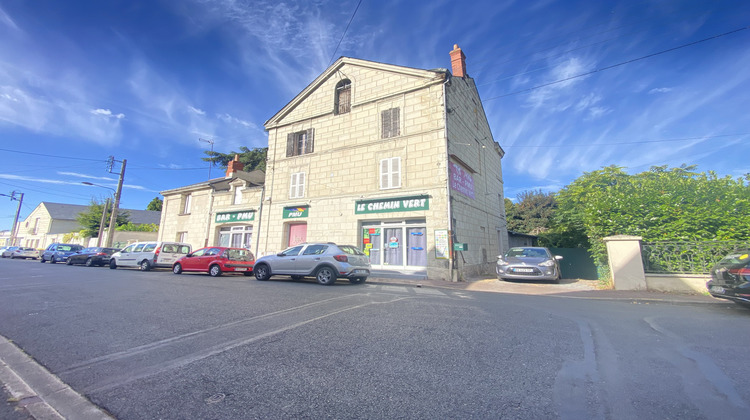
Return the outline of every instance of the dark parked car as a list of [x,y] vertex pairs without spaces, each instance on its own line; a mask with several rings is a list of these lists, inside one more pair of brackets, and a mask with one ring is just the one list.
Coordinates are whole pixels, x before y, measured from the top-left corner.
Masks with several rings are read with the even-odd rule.
[[371,265],[368,257],[356,247],[349,245],[338,245],[331,242],[325,243],[304,243],[289,248],[275,255],[263,256],[256,261],[254,271],[257,280],[266,280],[275,275],[287,275],[296,280],[305,277],[315,277],[318,283],[325,285],[333,285],[338,277],[348,278],[351,283],[363,283],[370,274]]
[[498,256],[496,267],[497,276],[499,280],[508,280],[512,279],[527,280],[544,280],[559,283],[561,276],[559,262],[563,257],[554,255],[547,248],[541,247],[513,247],[508,250],[505,255]]
[[711,270],[711,280],[707,282],[707,287],[710,294],[717,298],[727,299],[746,306],[750,306],[750,250],[745,250],[728,255],[718,262]]
[[184,272],[200,272],[207,273],[214,277],[220,276],[224,273],[242,273],[247,276],[252,275],[255,258],[250,250],[242,248],[209,247],[199,249],[180,258],[173,264],[172,268],[173,274],[180,274]]
[[88,267],[93,266],[99,266],[108,265],[111,255],[119,250],[119,248],[93,247],[90,247],[81,250],[69,256],[66,263],[67,265],[82,264]]
[[81,245],[61,243],[53,243],[44,250],[40,257],[40,262],[43,263],[48,260],[50,263],[65,262],[69,256],[84,248]]

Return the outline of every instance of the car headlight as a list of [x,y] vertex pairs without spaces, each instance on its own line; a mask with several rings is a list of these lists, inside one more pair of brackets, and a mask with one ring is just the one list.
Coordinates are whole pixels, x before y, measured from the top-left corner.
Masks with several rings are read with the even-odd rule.
[[552,260],[547,260],[543,262],[538,264],[540,266],[547,267],[551,267],[555,265],[555,262]]
[[502,266],[506,266],[510,264],[506,261],[501,259],[498,259],[497,264],[498,265]]

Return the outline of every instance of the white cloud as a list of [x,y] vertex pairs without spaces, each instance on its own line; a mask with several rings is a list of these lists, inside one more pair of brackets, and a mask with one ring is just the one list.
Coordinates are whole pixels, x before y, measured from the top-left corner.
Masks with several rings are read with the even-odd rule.
[[109,109],[97,109],[89,111],[93,114],[98,115],[119,119],[124,119],[125,115],[121,113],[117,114],[113,114]]
[[57,174],[62,175],[70,176],[87,179],[99,180],[117,182],[117,180],[111,179],[113,178],[105,177],[93,176],[85,174],[73,172],[66,172],[58,171]]
[[196,114],[201,116],[205,116],[206,115],[205,111],[202,110],[194,107],[192,106],[188,106],[188,109]]
[[652,94],[663,93],[667,93],[673,90],[672,88],[663,87],[661,88],[654,88],[652,89],[647,93]]
[[20,30],[19,28],[10,16],[0,7],[0,23],[1,23],[10,28],[17,31]]

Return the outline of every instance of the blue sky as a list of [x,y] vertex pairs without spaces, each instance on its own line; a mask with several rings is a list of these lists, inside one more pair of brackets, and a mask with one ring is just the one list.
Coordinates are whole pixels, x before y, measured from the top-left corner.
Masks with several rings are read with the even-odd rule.
[[[750,5],[744,0],[586,1],[403,1],[389,0],[315,1],[163,0],[55,1],[0,0],[0,194],[23,191],[22,219],[42,201],[81,204],[105,198],[111,190],[80,184],[83,180],[115,189],[118,175],[106,171],[106,158],[128,159],[121,207],[143,209],[160,191],[206,180],[210,169],[201,159],[211,146],[198,138],[213,139],[216,152],[267,146],[263,124],[341,55],[423,69],[450,68],[449,51],[458,43],[467,57],[467,72],[477,83],[495,140],[505,149],[504,168],[505,194],[509,199],[526,190],[557,191],[584,173],[609,165],[625,166],[632,174],[656,165],[698,164],[698,169],[736,177],[750,172],[750,28]],[[18,203],[0,195],[0,229],[10,229]],[[221,176],[221,169],[213,168],[212,177]]]

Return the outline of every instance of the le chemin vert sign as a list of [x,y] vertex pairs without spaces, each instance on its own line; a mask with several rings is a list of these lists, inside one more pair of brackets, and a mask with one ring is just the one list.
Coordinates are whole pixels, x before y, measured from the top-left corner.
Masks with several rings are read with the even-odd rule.
[[236,212],[229,212],[217,213],[215,218],[216,223],[227,223],[238,222],[253,221],[255,217],[255,211],[240,211]]
[[355,214],[381,213],[390,212],[415,211],[429,210],[429,196],[413,196],[411,197],[403,197],[372,200],[363,200],[355,202]]

